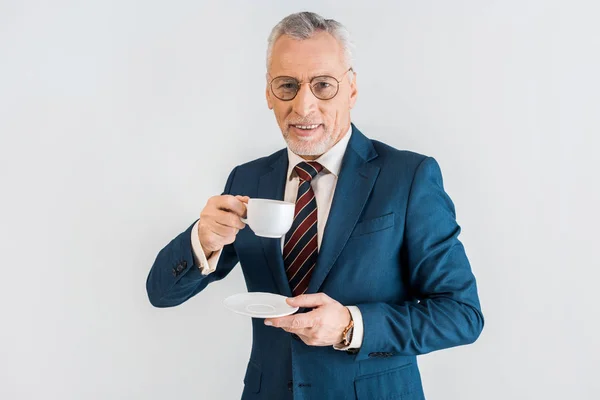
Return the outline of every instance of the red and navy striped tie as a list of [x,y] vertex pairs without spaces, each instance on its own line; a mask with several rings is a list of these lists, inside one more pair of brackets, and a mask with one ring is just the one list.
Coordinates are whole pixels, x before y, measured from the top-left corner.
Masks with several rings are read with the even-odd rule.
[[286,272],[293,296],[298,296],[307,290],[311,275],[316,263],[318,254],[317,205],[315,195],[310,182],[323,168],[318,162],[302,162],[295,166],[295,170],[300,179],[295,209],[294,223],[286,235],[283,253]]

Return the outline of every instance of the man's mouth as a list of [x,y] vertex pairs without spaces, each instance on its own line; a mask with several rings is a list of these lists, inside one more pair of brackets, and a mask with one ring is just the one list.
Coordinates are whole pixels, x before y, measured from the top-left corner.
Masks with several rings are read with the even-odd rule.
[[301,125],[295,124],[291,124],[292,127],[303,130],[312,130],[317,128],[321,125],[319,124]]
[[303,137],[308,138],[318,132],[322,126],[322,124],[289,124],[290,128],[297,137]]

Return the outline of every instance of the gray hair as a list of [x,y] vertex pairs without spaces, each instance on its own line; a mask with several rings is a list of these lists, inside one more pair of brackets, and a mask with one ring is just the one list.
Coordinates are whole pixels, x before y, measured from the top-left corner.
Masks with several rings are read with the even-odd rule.
[[298,40],[303,40],[311,38],[316,32],[325,31],[332,35],[339,43],[342,47],[344,54],[344,60],[348,69],[352,66],[352,49],[353,45],[350,39],[350,33],[342,24],[332,19],[325,19],[321,16],[312,12],[302,12],[289,15],[279,22],[272,30],[268,38],[267,61],[267,69],[269,68],[271,61],[273,44],[284,34]]

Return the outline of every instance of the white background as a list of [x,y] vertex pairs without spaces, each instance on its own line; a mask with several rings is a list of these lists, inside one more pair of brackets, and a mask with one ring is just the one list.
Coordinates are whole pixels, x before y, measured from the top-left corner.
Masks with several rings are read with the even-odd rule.
[[339,20],[351,30],[356,46],[359,98],[352,119],[366,135],[397,147],[434,156],[442,166],[446,188],[455,202],[463,239],[477,279],[487,326],[475,345],[438,352],[419,358],[427,397],[435,400],[598,399],[600,350],[597,294],[600,263],[597,257],[600,194],[599,173],[600,8],[595,1],[494,0],[420,1],[303,1],[300,6],[280,1],[30,1],[0,0],[0,325],[0,399],[239,399],[251,341],[249,319],[226,311],[221,302],[227,295],[246,290],[240,269],[181,306],[170,309],[153,309],[146,297],[144,281],[158,251],[196,219],[209,196],[220,193],[233,166],[269,154],[286,145],[264,100],[266,39],[273,25],[289,13],[308,9]]

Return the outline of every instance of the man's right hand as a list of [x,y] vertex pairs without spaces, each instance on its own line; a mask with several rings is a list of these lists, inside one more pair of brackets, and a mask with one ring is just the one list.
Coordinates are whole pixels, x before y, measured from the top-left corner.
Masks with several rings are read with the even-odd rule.
[[250,197],[244,196],[221,195],[211,197],[202,211],[200,215],[200,220],[198,226],[198,232],[200,243],[207,258],[211,256],[213,252],[218,251],[228,244],[233,243],[238,232],[246,226],[239,218],[246,216],[246,205]]

